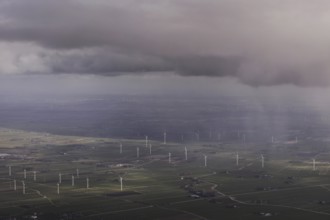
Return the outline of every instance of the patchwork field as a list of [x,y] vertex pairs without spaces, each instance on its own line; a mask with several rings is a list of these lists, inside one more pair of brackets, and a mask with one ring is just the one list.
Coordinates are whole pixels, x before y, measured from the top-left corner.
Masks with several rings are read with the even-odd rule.
[[[118,140],[106,138],[95,138],[51,135],[51,134],[4,129],[0,133],[0,219],[171,219],[271,219],[330,219],[330,196],[329,149],[315,140],[287,143],[273,143],[257,144],[214,141],[210,142],[166,143],[151,140],[146,147],[145,140]],[[261,166],[261,155],[265,156],[264,167]],[[120,177],[123,177],[123,189],[121,192]],[[185,157],[185,147],[187,147],[187,161]],[[315,158],[315,170],[313,170],[313,158]],[[23,195],[23,180],[26,188]],[[235,155],[239,154],[238,165]],[[120,152],[120,143],[122,143],[122,152]],[[203,156],[207,156],[207,164]],[[26,179],[23,175],[26,170]],[[150,155],[150,143],[152,146]]]

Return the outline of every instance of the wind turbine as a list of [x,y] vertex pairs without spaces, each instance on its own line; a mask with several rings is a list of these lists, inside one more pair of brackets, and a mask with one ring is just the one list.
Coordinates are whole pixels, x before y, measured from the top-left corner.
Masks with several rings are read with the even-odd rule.
[[23,194],[25,194],[25,182],[23,180],[22,183]]
[[207,167],[207,155],[204,155],[204,166]]
[[185,147],[185,159],[187,162],[188,158],[188,154],[187,147]]
[[168,158],[169,163],[171,163],[171,153],[169,151]]
[[164,134],[164,140],[163,144],[166,144],[167,142],[167,134],[165,130],[163,136]]
[[196,133],[195,132],[197,142],[199,142],[200,138],[200,135],[198,130]]
[[73,174],[72,176],[72,185],[74,188],[75,184],[75,179]]
[[239,155],[237,151],[236,154],[236,166],[239,166]]
[[123,177],[120,177],[120,190],[123,191]]
[[34,177],[33,178],[35,182],[37,179],[36,171],[33,171],[33,175]]
[[261,153],[261,167],[264,168],[264,157]]
[[59,196],[60,192],[60,185],[61,184],[57,183],[57,193]]
[[140,155],[139,154],[139,147],[137,147],[137,157],[138,159]]

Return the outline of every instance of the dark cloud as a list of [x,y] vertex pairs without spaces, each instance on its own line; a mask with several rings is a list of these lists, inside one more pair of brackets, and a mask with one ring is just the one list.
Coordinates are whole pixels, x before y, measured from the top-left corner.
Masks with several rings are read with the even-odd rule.
[[176,72],[181,75],[194,76],[212,76],[216,77],[227,76],[233,76],[233,77],[237,76],[238,71],[240,63],[240,59],[237,57],[233,57],[211,56],[195,56],[191,57],[187,56],[185,57],[181,57],[171,61],[174,67]]
[[141,73],[141,74],[153,72],[164,72],[173,70],[172,66],[164,60],[157,57],[140,54],[130,54],[118,52],[114,52],[110,50],[102,49],[93,49],[86,52],[82,54],[79,50],[74,53],[68,53],[62,52],[49,55],[47,59],[47,66],[51,67],[51,72],[56,73],[83,73],[92,74],[96,73],[101,75],[114,76],[123,74]]
[[[255,86],[265,85],[292,84],[302,86],[326,86],[330,84],[330,69],[328,48],[330,47],[328,27],[330,19],[328,10],[330,2],[325,0],[310,1],[306,0],[271,1],[257,0],[207,0],[203,1],[195,0],[97,0],[93,1],[83,0],[0,0],[0,39],[3,49],[0,58],[5,59],[0,66],[1,73],[47,72],[52,73],[89,73],[107,75],[160,72],[173,72],[185,76],[228,76],[238,78],[240,82]],[[9,49],[14,44],[15,50]]]

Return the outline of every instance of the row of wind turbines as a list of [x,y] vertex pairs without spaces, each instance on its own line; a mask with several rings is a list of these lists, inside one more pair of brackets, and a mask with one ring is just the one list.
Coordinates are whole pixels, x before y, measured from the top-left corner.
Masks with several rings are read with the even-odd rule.
[[[22,185],[22,193],[25,194],[26,194],[26,189],[27,175],[28,177],[27,172],[25,168],[23,171],[23,179],[25,179],[21,181]],[[80,172],[78,167],[76,170],[76,175],[71,175],[71,186],[74,187],[75,187],[75,179],[79,179]],[[60,186],[62,183],[62,174],[63,173],[59,172],[58,177],[58,182],[56,185],[57,190],[57,194],[60,194]],[[10,164],[8,167],[8,173],[9,177],[12,177],[13,175],[12,171],[12,167]],[[120,186],[120,190],[123,191],[123,177],[120,176],[119,178]],[[90,187],[90,181],[89,177],[86,177],[86,189],[89,189]],[[15,179],[13,179],[13,187],[14,191],[17,191],[17,180]],[[37,182],[37,171],[32,171],[33,175],[33,181],[36,182]]]
[[[246,139],[247,141],[246,135],[247,134],[243,133],[239,130],[237,130],[237,137],[242,140],[243,143],[246,144]],[[163,133],[163,144],[167,144],[167,133],[165,130]],[[270,137],[270,141],[273,145],[276,141],[279,141],[273,136]],[[200,136],[199,132],[196,132],[195,134],[197,142],[198,141],[200,140]],[[218,133],[217,138],[219,140],[221,140],[221,137],[224,136],[220,133]],[[296,136],[294,140],[295,143],[298,143],[298,137]],[[148,136],[145,136],[146,140],[147,143],[148,141]],[[183,142],[183,135],[181,135],[181,139]],[[209,136],[211,137],[212,132],[210,130],[210,134]]]
[[[148,136],[145,136],[145,147],[148,148],[149,148],[149,155],[152,155],[152,145],[153,144],[149,143],[149,139]],[[260,155],[261,164],[261,168],[264,168],[265,166],[265,158],[263,154]],[[167,135],[166,130],[163,134],[163,144],[166,145],[167,143]],[[184,148],[185,159],[187,162],[188,158],[188,152],[187,147]],[[170,151],[168,154],[168,160],[170,164],[172,161],[172,154]],[[236,166],[239,166],[239,158],[240,158],[238,153],[236,153]],[[137,152],[136,153],[137,158],[141,157],[140,156],[140,149],[138,146],[136,149]],[[207,155],[204,155],[204,166],[207,167],[207,159],[208,159]],[[316,169],[316,161],[317,160],[313,159],[313,171],[317,170]],[[120,154],[124,153],[123,152],[123,146],[121,142],[120,143]],[[273,135],[271,138],[271,143],[275,143],[275,139]],[[243,136],[243,140],[245,144],[245,142],[246,138],[244,133]],[[298,143],[298,137],[295,137],[295,143]]]
[[[23,194],[26,194],[26,186],[27,172],[25,168],[23,171],[23,176],[24,180],[20,181],[22,182],[22,190]],[[149,140],[148,136],[145,136],[145,147],[150,149],[149,150],[149,155],[152,155],[152,145]],[[58,182],[56,185],[57,190],[57,194],[60,194],[60,187],[62,183],[62,175],[61,171],[58,175]],[[75,178],[79,178],[79,170],[77,167],[76,171],[76,175],[71,175],[71,186],[74,187],[75,185]],[[265,157],[261,153],[260,158],[261,164],[261,168],[265,168]],[[188,148],[184,146],[184,157],[187,162],[188,160]],[[204,154],[203,156],[204,158],[204,167],[208,167],[208,156]],[[236,152],[235,161],[236,159],[236,166],[239,166],[239,162],[240,158],[238,152]],[[120,176],[119,179],[120,186],[120,190],[123,191],[123,177]],[[33,181],[37,183],[37,171],[32,171],[33,175]],[[170,165],[172,162],[172,154],[170,151],[168,154],[168,161]],[[89,189],[90,187],[90,182],[89,177],[86,177],[86,188]],[[167,135],[165,131],[163,135],[164,135],[163,144],[166,145],[167,143]],[[119,146],[119,153],[122,154],[123,152],[123,145],[120,141]],[[10,178],[12,175],[12,167],[10,164],[8,167],[8,172]],[[140,149],[138,146],[136,149],[136,157],[139,158],[140,156]],[[17,188],[17,183],[16,179],[13,179],[14,189],[16,192]],[[316,160],[314,159],[312,160],[313,164],[313,171],[317,170],[316,169]],[[245,143],[245,135],[243,135],[243,139]],[[274,142],[274,137],[272,137],[272,142]],[[298,141],[296,137],[296,142]]]

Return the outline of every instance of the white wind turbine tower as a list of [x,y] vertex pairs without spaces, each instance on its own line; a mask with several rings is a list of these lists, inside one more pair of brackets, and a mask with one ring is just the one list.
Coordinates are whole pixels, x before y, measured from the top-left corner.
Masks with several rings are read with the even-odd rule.
[[149,144],[149,154],[152,155],[152,144]]
[[239,166],[239,155],[237,151],[236,156],[236,166]]
[[163,144],[166,144],[167,142],[167,134],[165,130],[163,136],[164,134],[164,140]]
[[122,143],[120,143],[120,154],[122,154]]
[[26,182],[22,181],[22,186],[23,194],[25,194],[25,183]]
[[261,167],[264,168],[264,157],[262,153],[261,156]]
[[185,148],[185,159],[187,162],[188,158],[188,151],[186,146]]
[[35,182],[37,179],[36,171],[33,171],[33,178]]
[[197,142],[199,142],[200,138],[200,136],[199,131],[195,133]]
[[60,185],[61,184],[57,183],[57,193],[59,196],[60,192]]
[[148,146],[148,136],[145,136],[145,145],[147,149]]
[[120,190],[123,191],[123,177],[120,177]]
[[169,163],[171,163],[171,153],[169,151],[168,158]]
[[317,170],[316,169],[316,161],[314,157],[313,162],[313,171]]
[[89,178],[87,176],[86,181],[86,188],[89,189]]
[[204,166],[207,167],[207,155],[204,155]]
[[73,174],[72,176],[72,185],[74,188],[75,184],[75,179]]
[[139,154],[139,147],[137,147],[137,157],[138,159],[140,155]]

